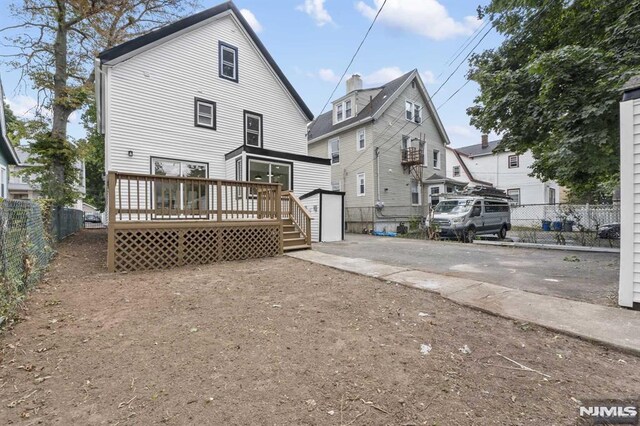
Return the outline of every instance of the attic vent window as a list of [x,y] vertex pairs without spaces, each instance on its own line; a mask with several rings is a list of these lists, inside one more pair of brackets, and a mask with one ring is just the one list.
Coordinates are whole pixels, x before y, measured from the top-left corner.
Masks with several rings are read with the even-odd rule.
[[219,42],[219,77],[236,82],[238,82],[238,50],[237,48],[222,42]]
[[406,119],[415,123],[420,124],[422,120],[422,105],[415,103],[411,101],[406,101],[405,105],[405,109]]

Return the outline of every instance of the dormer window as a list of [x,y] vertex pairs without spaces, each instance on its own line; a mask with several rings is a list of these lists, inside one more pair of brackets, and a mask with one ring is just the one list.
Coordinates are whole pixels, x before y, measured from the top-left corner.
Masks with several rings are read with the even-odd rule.
[[334,103],[335,118],[334,123],[338,123],[345,120],[352,118],[354,114],[353,104],[352,99],[347,99],[342,101]]
[[219,77],[236,82],[238,82],[238,50],[237,48],[222,42],[219,42]]
[[405,115],[407,120],[412,121],[418,124],[420,124],[422,120],[422,105],[410,101],[406,101],[405,106]]

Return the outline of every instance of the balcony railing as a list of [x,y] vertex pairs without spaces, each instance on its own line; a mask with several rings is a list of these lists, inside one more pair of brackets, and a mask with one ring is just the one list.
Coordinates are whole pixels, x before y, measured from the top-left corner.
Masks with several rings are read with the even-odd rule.
[[181,177],[109,172],[109,219],[114,222],[127,221],[172,220],[200,220],[219,221],[260,220],[281,220],[281,186],[278,184],[185,177]]
[[401,149],[401,163],[404,165],[418,165],[423,164],[424,160],[424,150],[416,147],[409,147],[407,148]]

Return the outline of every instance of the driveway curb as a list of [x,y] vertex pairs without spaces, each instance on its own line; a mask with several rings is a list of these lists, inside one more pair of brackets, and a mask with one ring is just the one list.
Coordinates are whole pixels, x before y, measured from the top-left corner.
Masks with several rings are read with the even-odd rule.
[[619,254],[621,250],[617,248],[599,247],[593,247],[571,246],[561,245],[528,243],[516,242],[485,241],[482,240],[475,240],[472,244],[484,245],[523,248],[528,248],[548,250],[570,251],[600,253],[614,253]]
[[289,253],[287,256],[394,283],[432,292],[456,303],[502,317],[532,323],[559,332],[615,348],[636,355],[640,355],[640,312],[621,308],[614,308],[532,293],[524,291],[468,279],[452,277],[399,267],[369,260],[332,255],[316,251],[309,250]]

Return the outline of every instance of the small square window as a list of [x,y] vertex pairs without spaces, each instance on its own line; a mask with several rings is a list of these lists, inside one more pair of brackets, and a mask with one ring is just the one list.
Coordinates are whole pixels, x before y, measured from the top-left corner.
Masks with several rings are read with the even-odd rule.
[[262,147],[263,138],[262,114],[253,113],[248,111],[244,111],[244,122],[245,140],[245,144],[251,146]]
[[460,175],[460,166],[453,166],[453,177],[459,177]]
[[517,155],[510,155],[508,158],[508,167],[511,168],[518,168],[519,166],[519,156]]
[[238,50],[237,48],[222,42],[219,42],[219,77],[236,82],[238,82]]
[[195,113],[194,122],[195,126],[209,128],[215,130],[216,128],[216,103],[214,102],[198,98],[195,98]]
[[332,191],[341,191],[341,183],[338,181],[331,181]]

